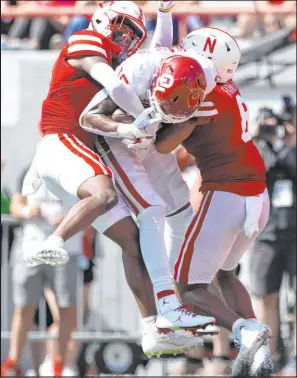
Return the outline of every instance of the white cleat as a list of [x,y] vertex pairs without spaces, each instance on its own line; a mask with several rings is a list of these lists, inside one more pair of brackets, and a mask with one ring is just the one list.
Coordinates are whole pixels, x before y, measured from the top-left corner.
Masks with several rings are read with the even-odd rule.
[[[269,356],[265,353],[260,352],[260,348],[267,346],[270,338],[272,337],[270,328],[264,324],[261,324],[256,321],[245,320],[242,324],[235,332],[235,343],[240,349],[240,350],[232,368],[232,376],[250,376],[255,374],[257,369],[259,371],[261,365],[261,373],[265,376],[269,376],[272,374],[270,361],[268,364],[268,359],[271,359],[270,354]],[[255,363],[259,366],[254,366],[254,373],[252,373],[252,368]],[[261,357],[264,361],[260,361]],[[267,348],[268,354],[269,352]]]
[[54,266],[58,266],[65,265],[69,260],[69,256],[66,250],[51,243],[46,240],[37,250],[30,251],[26,251],[23,257],[25,264],[29,267],[34,267],[39,265],[46,264]]
[[196,337],[197,336],[204,336],[209,335],[214,336],[219,334],[220,332],[220,328],[218,326],[214,325],[207,325],[206,327],[202,328],[197,328],[194,333]]
[[210,325],[215,325],[215,317],[208,317],[199,315],[188,310],[185,306],[181,305],[181,306],[162,314],[162,316],[158,316],[156,321],[156,325],[160,330],[164,329],[177,330],[185,329],[186,330],[190,330],[194,332],[197,328],[204,328]]
[[142,348],[144,353],[150,358],[154,356],[159,357],[162,355],[174,355],[183,354],[186,352],[203,344],[203,340],[199,337],[193,337],[171,331],[167,333],[158,333],[157,331],[149,333],[144,333],[142,339]]

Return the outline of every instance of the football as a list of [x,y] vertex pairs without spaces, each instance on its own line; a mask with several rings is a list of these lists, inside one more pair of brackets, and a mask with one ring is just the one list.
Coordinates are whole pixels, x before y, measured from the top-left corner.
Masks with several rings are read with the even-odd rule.
[[123,110],[119,108],[117,109],[116,109],[112,115],[112,119],[116,122],[128,124],[133,123],[134,119],[134,117],[130,115],[129,115]]

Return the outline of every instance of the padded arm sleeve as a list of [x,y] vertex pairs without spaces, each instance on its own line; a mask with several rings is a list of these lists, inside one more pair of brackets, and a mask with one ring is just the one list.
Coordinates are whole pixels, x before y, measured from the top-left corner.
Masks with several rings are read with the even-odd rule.
[[91,68],[90,74],[94,80],[95,80],[99,83],[106,89],[107,93],[118,106],[120,108],[124,110],[129,114],[136,118],[143,112],[144,108],[142,104],[135,91],[127,84],[122,81],[114,70],[108,64],[99,62]]
[[162,12],[158,11],[157,24],[155,30],[150,47],[153,48],[161,46],[162,47],[166,47],[170,48],[172,47],[173,39],[173,31],[172,12]]

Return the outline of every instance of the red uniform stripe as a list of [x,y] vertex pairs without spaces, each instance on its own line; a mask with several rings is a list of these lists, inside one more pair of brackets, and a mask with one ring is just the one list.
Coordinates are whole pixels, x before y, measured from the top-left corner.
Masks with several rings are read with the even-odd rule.
[[127,202],[131,209],[137,217],[139,214],[139,210],[137,208],[130,199],[125,193],[118,182],[116,182],[116,186],[125,200]]
[[101,168],[102,168],[103,172],[106,172],[106,174],[108,177],[112,177],[112,171],[100,160],[99,156],[90,149],[87,147],[75,137],[73,136],[69,136],[69,137],[74,144],[75,144],[81,149],[95,159],[98,163]]
[[177,280],[179,268],[180,268],[181,261],[183,256],[185,247],[188,239],[196,223],[201,211],[206,198],[205,194],[203,194],[201,203],[200,207],[198,211],[192,220],[186,232],[182,246],[177,260],[174,267],[174,279]]
[[84,154],[80,152],[77,148],[70,143],[63,134],[58,134],[59,139],[65,146],[68,149],[74,154],[79,157],[83,159],[87,164],[91,166],[94,171],[96,175],[103,174],[104,174],[104,172],[98,162],[97,165],[94,161]]
[[194,252],[194,248],[195,242],[200,232],[205,218],[211,202],[213,196],[213,192],[210,192],[210,194],[207,199],[196,228],[188,245],[188,247],[185,253],[182,266],[181,267],[179,281],[181,283],[187,284],[188,282],[188,278],[192,257]]
[[102,148],[104,149],[110,160],[114,168],[120,177],[127,189],[135,200],[138,202],[141,207],[145,209],[151,206],[151,205],[146,202],[140,194],[136,190],[126,174],[111,151],[111,150],[108,144],[105,139],[103,139],[103,143],[101,143]]
[[[117,181],[115,181],[115,184],[117,188],[121,194],[122,196],[128,204],[133,212],[134,212],[137,217],[139,214],[139,212],[137,208],[129,198],[124,192]],[[103,157],[102,158],[103,163],[104,161],[105,166],[107,165]],[[96,150],[98,151],[97,147],[95,145]]]

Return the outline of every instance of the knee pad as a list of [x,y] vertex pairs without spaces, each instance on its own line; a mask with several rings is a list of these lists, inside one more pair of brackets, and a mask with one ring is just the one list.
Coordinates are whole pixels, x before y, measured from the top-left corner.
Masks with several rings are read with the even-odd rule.
[[142,210],[138,216],[137,218],[140,224],[140,227],[151,228],[155,229],[165,225],[165,204],[160,204],[158,205],[154,205]]

